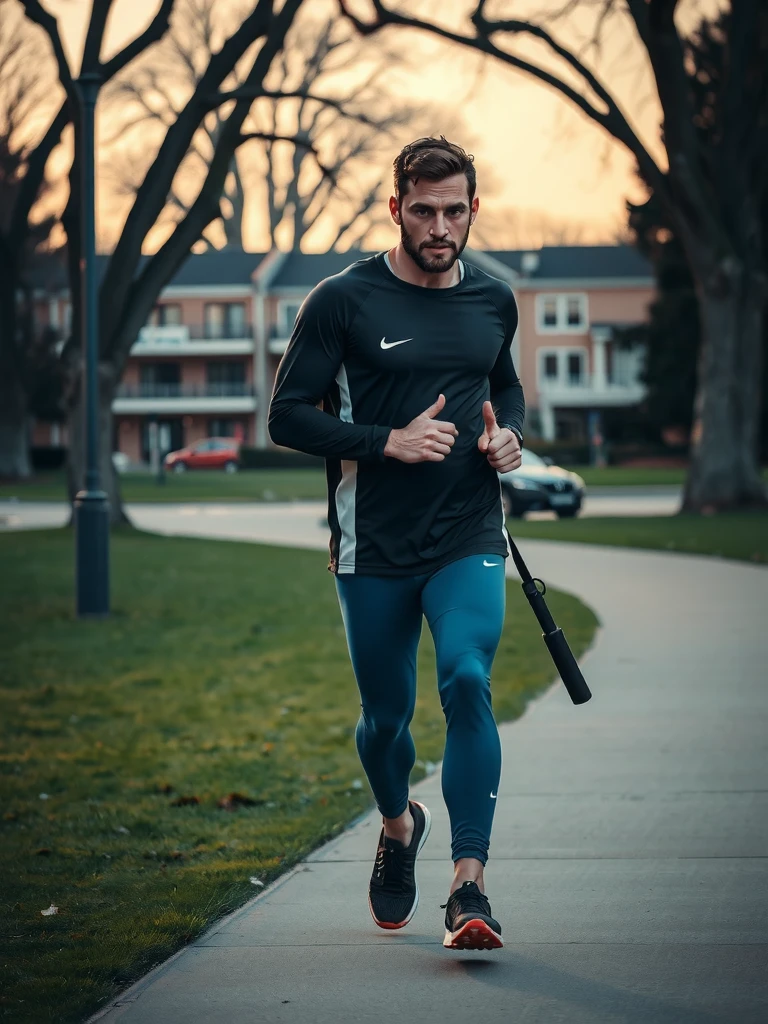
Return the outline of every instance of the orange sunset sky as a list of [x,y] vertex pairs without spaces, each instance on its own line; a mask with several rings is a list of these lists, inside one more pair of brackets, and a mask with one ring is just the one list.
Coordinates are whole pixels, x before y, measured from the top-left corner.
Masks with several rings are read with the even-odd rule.
[[[586,243],[611,239],[624,225],[624,199],[639,199],[643,193],[634,179],[632,157],[553,91],[496,60],[485,61],[424,34],[411,31],[391,30],[390,40],[407,49],[415,61],[414,71],[399,72],[398,83],[407,95],[445,104],[448,116],[458,108],[472,134],[472,149],[478,162],[481,214],[486,226],[514,211],[518,224],[517,245],[537,244],[535,224],[541,216],[576,231],[579,241]],[[586,58],[596,66],[634,125],[661,163],[664,159],[658,140],[659,111],[650,76],[630,23],[624,18],[611,25],[602,54]],[[116,0],[103,55],[107,56],[144,27],[158,7],[158,0]],[[71,64],[76,72],[91,0],[46,0],[46,7],[57,16]],[[437,13],[444,23],[458,28],[463,15],[472,5],[460,0],[405,0],[398,6],[413,14]],[[573,18],[552,28],[569,47],[578,47],[593,20],[594,5],[584,0]],[[563,3],[541,0],[537,3],[499,2],[490,12],[519,16],[533,10],[557,10]],[[332,0],[308,0],[307,8],[314,16],[335,8]],[[110,235],[109,213],[100,205],[100,237]],[[483,170],[493,168],[493,188],[490,195],[483,195]],[[262,248],[258,225],[254,225],[248,247]],[[360,13],[366,11],[366,0],[356,0]],[[490,239],[490,244],[504,245],[510,242]],[[384,232],[378,244],[390,244]]]

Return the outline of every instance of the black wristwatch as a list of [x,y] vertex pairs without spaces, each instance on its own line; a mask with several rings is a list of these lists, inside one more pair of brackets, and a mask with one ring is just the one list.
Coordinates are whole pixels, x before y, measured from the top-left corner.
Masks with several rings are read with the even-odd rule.
[[523,445],[523,435],[520,430],[510,424],[497,421],[499,427],[508,429],[513,432],[518,439],[521,449]]

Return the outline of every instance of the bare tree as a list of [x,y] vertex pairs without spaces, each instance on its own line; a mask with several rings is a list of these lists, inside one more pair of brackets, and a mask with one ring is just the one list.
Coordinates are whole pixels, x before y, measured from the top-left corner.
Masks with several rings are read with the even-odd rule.
[[555,217],[545,211],[533,209],[517,210],[509,207],[494,212],[492,217],[486,218],[480,216],[473,228],[473,244],[479,248],[492,249],[510,249],[537,248],[545,246],[572,246],[588,244],[613,244],[619,227],[606,229],[598,235],[587,222]]
[[[106,263],[100,286],[98,315],[99,337],[99,433],[104,440],[112,437],[112,402],[128,355],[158,296],[210,224],[219,217],[221,196],[234,154],[242,144],[266,134],[246,123],[255,98],[283,99],[285,95],[266,87],[267,77],[304,0],[285,0],[277,13],[272,0],[258,0],[211,56],[195,87],[178,108],[135,195],[118,240]],[[62,221],[67,234],[74,330],[61,352],[70,385],[70,492],[72,497],[81,483],[84,459],[80,389],[81,371],[78,338],[82,312],[79,266],[81,247],[78,212],[80,205],[80,138],[76,131],[74,157],[69,180],[69,199]],[[142,259],[142,247],[166,208],[166,201],[181,166],[207,113],[222,109],[222,123],[213,155],[193,201],[155,253]],[[103,36],[112,0],[104,0],[92,8],[82,59],[82,71],[106,75],[116,58],[105,64],[99,59]],[[28,16],[47,32],[56,58],[60,81],[74,104],[76,90],[54,18],[35,0],[22,0]],[[101,481],[109,496],[113,522],[125,518],[108,445],[101,445]],[[124,52],[136,56],[149,44],[130,44]],[[318,97],[316,101],[336,106],[334,99]],[[170,0],[165,20],[174,4]],[[292,135],[279,136],[293,142]],[[239,68],[237,81],[231,78]]]
[[[424,117],[424,109],[389,96],[381,85],[382,76],[404,57],[388,52],[364,53],[358,36],[339,16],[318,17],[314,7],[308,17],[297,18],[286,45],[272,66],[266,83],[277,99],[264,97],[254,104],[250,120],[264,136],[241,148],[233,157],[224,186],[219,219],[226,247],[243,248],[243,224],[246,208],[246,190],[264,206],[265,242],[270,247],[299,249],[311,233],[332,249],[344,238],[347,246],[364,237],[377,221],[384,148],[391,149],[394,130]],[[139,66],[116,82],[111,95],[112,105],[121,104],[121,123],[111,141],[122,147],[113,161],[118,190],[123,196],[137,193],[146,161],[138,158],[126,161],[122,143],[140,127],[144,153],[147,126],[164,132],[178,115],[179,94],[194,91],[218,42],[223,17],[230,26],[237,14],[211,0],[180,0],[171,33]],[[207,173],[225,122],[217,109],[203,119],[172,187],[164,215],[173,224],[187,213],[201,177]],[[211,246],[220,247],[222,232],[211,223],[204,237]],[[337,103],[333,106],[313,99],[309,90],[329,92]],[[354,86],[337,87],[338,75],[354,78]],[[241,69],[235,69],[231,81],[232,89],[241,83]],[[316,153],[322,153],[324,167],[318,166]]]
[[[5,126],[16,126],[7,136],[5,154],[11,162],[3,172],[2,221],[0,229],[0,415],[3,424],[0,448],[8,454],[6,465],[14,473],[28,472],[27,454],[26,399],[24,383],[24,335],[18,331],[16,299],[23,290],[23,274],[30,249],[38,245],[40,231],[39,202],[47,190],[46,174],[49,158],[62,140],[62,135],[77,108],[71,72],[67,66],[55,19],[35,0],[21,3],[30,21],[37,22],[52,38],[59,81],[40,58],[40,42],[37,30],[32,54],[17,40],[11,45],[0,80],[6,108],[10,94],[13,117]],[[108,61],[100,63],[97,56],[112,0],[95,6],[86,40],[84,68],[98,66],[103,79],[107,81],[164,33],[173,0],[163,0],[148,27]],[[33,106],[37,116],[45,115],[50,103],[52,113],[44,131],[36,138],[31,131],[20,138],[18,129],[25,124],[25,116]],[[14,25],[8,4],[4,3],[0,29],[13,35]],[[39,87],[30,89],[33,81],[39,81]],[[75,253],[75,267],[80,256]]]
[[[35,262],[35,250],[47,243],[53,221],[37,207],[34,221],[16,242],[11,233],[13,215],[35,146],[33,118],[44,104],[52,83],[48,69],[34,59],[35,36],[23,19],[6,10],[0,21],[0,476],[25,477],[30,476],[28,422],[29,382],[29,350],[37,341],[32,314],[29,276]],[[41,183],[39,199],[46,187]]]
[[[458,31],[390,9],[380,0],[370,0],[371,17],[367,20],[354,14],[345,0],[338,2],[361,34],[370,35],[388,26],[417,29],[494,58],[552,87],[635,156],[642,176],[660,202],[683,247],[695,285],[702,328],[691,466],[685,488],[684,510],[727,509],[767,501],[758,465],[762,330],[766,298],[766,260],[760,212],[768,197],[768,10],[764,0],[733,0],[731,27],[725,43],[727,71],[712,102],[721,110],[719,135],[704,147],[696,125],[697,111],[690,80],[685,41],[675,23],[678,0],[599,0],[593,37],[583,52],[563,44],[550,29],[553,20],[544,14],[534,19],[488,18],[486,0],[478,1],[465,31]],[[662,138],[668,162],[661,168],[637,134],[611,90],[586,61],[590,51],[599,59],[601,38],[608,20],[616,15],[630,18],[640,53],[648,61],[663,115]],[[546,54],[541,63],[510,51],[509,42],[535,43]],[[559,15],[575,9],[575,0],[564,0]]]

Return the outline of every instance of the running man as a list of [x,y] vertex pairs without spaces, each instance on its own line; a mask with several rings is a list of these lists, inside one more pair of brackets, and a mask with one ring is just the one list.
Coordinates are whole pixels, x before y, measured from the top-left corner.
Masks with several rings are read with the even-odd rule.
[[464,150],[442,138],[419,139],[405,147],[394,162],[394,194],[389,201],[390,213],[402,236],[399,244],[321,282],[304,301],[278,372],[269,415],[269,430],[274,443],[326,458],[329,499],[330,557],[362,708],[355,744],[383,820],[369,891],[369,909],[378,927],[396,930],[411,921],[419,900],[414,865],[430,831],[431,815],[422,803],[409,799],[409,778],[416,752],[409,727],[415,707],[417,650],[424,616],[435,641],[439,694],[447,726],[441,787],[450,817],[454,874],[446,907],[444,946],[457,949],[500,948],[501,926],[492,916],[483,878],[501,773],[501,746],[492,710],[490,673],[504,622],[506,540],[498,475],[520,466],[525,398],[509,352],[519,316],[510,287],[459,259],[478,211],[475,167]]

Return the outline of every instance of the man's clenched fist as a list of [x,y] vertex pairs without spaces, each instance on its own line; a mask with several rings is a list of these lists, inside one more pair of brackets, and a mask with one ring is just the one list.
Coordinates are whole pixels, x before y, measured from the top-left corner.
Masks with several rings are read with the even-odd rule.
[[395,458],[406,463],[415,463],[423,461],[442,461],[450,452],[458,432],[453,423],[438,420],[435,418],[445,405],[445,396],[440,394],[436,402],[409,423],[405,428],[391,430],[383,455]]
[[478,441],[479,450],[487,454],[488,462],[497,472],[504,473],[519,467],[522,459],[519,439],[511,429],[499,427],[490,401],[486,401],[483,405],[483,418],[486,426]]

